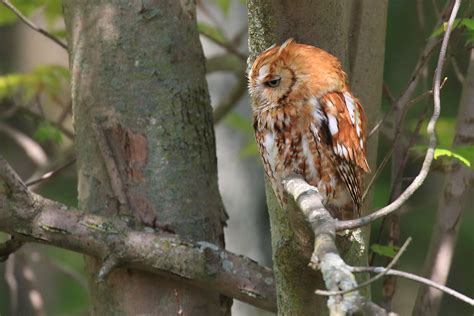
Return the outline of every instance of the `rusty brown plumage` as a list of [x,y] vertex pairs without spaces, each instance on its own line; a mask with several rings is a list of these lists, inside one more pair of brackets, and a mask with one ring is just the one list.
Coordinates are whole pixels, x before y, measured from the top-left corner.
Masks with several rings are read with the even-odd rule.
[[363,109],[359,102],[350,91],[346,83],[346,76],[337,58],[318,48],[298,43],[291,39],[280,46],[274,46],[261,53],[255,61],[249,73],[249,89],[252,101],[255,135],[266,173],[281,203],[284,203],[282,180],[293,172],[302,175],[308,183],[316,187],[323,197],[325,206],[338,218],[355,217],[361,205],[363,173],[371,171],[365,158],[366,147],[366,121]]

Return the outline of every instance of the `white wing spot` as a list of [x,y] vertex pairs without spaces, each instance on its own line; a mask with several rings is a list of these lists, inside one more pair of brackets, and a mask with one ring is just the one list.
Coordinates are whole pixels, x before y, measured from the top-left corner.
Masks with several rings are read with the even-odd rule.
[[360,124],[356,124],[356,132],[359,138],[361,135],[361,131]]
[[337,119],[334,115],[330,114],[327,115],[328,119],[328,123],[330,131],[333,136],[339,132],[338,127],[338,123]]
[[354,101],[350,94],[346,92],[343,93],[346,105],[347,108],[351,119],[352,124],[355,124],[355,116],[354,111],[355,113],[355,108]]
[[341,145],[342,150],[343,154],[343,155],[347,160],[348,158],[348,152],[347,148],[343,145]]
[[318,122],[320,126],[322,122],[326,121],[326,118],[323,112],[320,104],[317,98],[316,97],[312,97],[309,101],[310,104],[313,109],[313,113],[312,114],[316,122]]

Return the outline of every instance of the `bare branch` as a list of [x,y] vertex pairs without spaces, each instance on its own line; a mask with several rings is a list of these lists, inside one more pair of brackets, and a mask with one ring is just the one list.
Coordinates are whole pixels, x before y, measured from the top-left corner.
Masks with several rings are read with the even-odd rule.
[[76,162],[76,158],[74,158],[69,161],[53,170],[45,173],[38,178],[27,182],[25,185],[29,187],[50,179],[56,176],[62,171],[72,165]]
[[431,164],[433,160],[434,152],[437,143],[436,139],[435,128],[440,112],[440,90],[442,71],[445,59],[447,47],[451,32],[453,23],[459,9],[460,0],[456,0],[449,19],[447,28],[443,38],[434,79],[433,86],[434,111],[428,124],[427,131],[429,138],[429,145],[420,172],[414,180],[396,200],[383,208],[373,213],[361,218],[353,220],[343,221],[336,223],[336,229],[338,231],[360,227],[368,224],[395,211],[411,197],[414,193],[423,183],[430,169]]
[[173,278],[180,278],[183,282],[204,288],[211,289],[269,311],[276,311],[276,296],[272,270],[259,265],[250,259],[226,251],[213,244],[206,242],[191,243],[182,239],[175,235],[162,232],[134,230],[120,219],[103,217],[85,213],[39,196],[29,191],[5,160],[0,157],[0,231],[17,236],[21,242],[35,242],[59,247],[82,253],[103,260],[113,254],[123,266],[159,274]]
[[[299,175],[293,175],[286,178],[283,182],[285,190],[296,203],[298,207],[302,212],[313,230],[315,239],[314,243],[314,247],[309,266],[315,270],[320,270],[324,280],[326,287],[329,291],[349,290],[357,287],[357,282],[349,267],[342,259],[338,253],[335,243],[335,220],[324,207],[322,203],[322,199],[316,188],[311,186]],[[353,313],[361,309],[362,298],[357,290],[353,290],[341,296],[331,296],[328,300],[327,304],[331,315],[344,315]]]
[[97,280],[98,282],[102,282],[107,278],[110,273],[120,265],[120,261],[119,257],[114,254],[111,254],[105,258],[99,271],[97,276]]
[[17,129],[5,123],[0,122],[0,132],[4,133],[14,141],[15,141],[17,145],[21,147],[25,153],[31,160],[35,164],[40,167],[45,166],[48,162],[48,157],[46,153],[42,147],[33,139],[28,135]]
[[228,43],[222,41],[216,38],[211,35],[204,32],[199,32],[201,33],[199,34],[208,39],[212,42],[226,50],[227,52],[231,53],[243,61],[246,62],[247,58],[247,56],[246,56],[240,52],[232,45]]
[[343,295],[348,293],[362,288],[367,286],[386,275],[386,272],[389,270],[397,263],[401,256],[403,254],[410,243],[412,239],[409,237],[405,242],[398,252],[387,266],[384,271],[378,274],[372,278],[351,289],[346,290],[342,291],[328,291],[318,290],[315,292],[317,295],[330,296],[339,295]]
[[25,16],[12,4],[7,0],[0,0],[1,3],[11,11],[23,22],[29,27],[32,29],[48,38],[67,51],[68,50],[67,45],[60,40],[56,37],[40,27],[35,24]]
[[384,267],[351,267],[351,271],[355,273],[361,273],[365,272],[376,273],[380,273],[384,272],[386,276],[387,275],[402,277],[411,280],[424,284],[437,289],[458,299],[474,307],[474,299],[469,297],[454,290],[443,285],[437,283],[430,280],[411,273],[401,271],[392,269],[388,269]]
[[[468,211],[469,207],[466,206],[466,202],[469,198],[469,190],[472,185],[471,180],[474,174],[472,169],[457,162],[450,164],[450,169],[447,173],[440,198],[435,222],[433,226],[429,250],[425,260],[423,274],[433,281],[445,285],[450,272],[451,264],[455,249],[463,212]],[[464,84],[458,115],[457,125],[454,140],[454,146],[468,146],[474,144],[474,95],[474,50],[471,50],[470,63]],[[421,315],[433,315],[437,313],[441,304],[443,293],[433,289],[424,287],[419,289],[415,313]]]

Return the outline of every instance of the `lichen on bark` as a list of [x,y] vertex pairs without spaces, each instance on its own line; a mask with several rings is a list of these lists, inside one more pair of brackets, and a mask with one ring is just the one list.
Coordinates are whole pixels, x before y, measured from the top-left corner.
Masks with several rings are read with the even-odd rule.
[[[137,227],[146,226],[171,231],[189,239],[211,242],[223,246],[223,233],[224,211],[217,185],[217,172],[214,133],[212,123],[212,113],[205,77],[204,58],[197,31],[194,1],[135,1],[113,0],[94,2],[82,0],[65,0],[64,11],[70,54],[74,123],[77,135],[76,142],[79,185],[79,208],[107,216],[119,216],[131,225]],[[117,270],[111,273],[106,282],[98,284],[92,279],[90,283],[94,314],[104,315],[119,314],[173,314],[180,311],[188,315],[221,314],[221,299],[219,294],[185,285],[175,281],[138,271]],[[99,262],[87,257],[87,269],[93,279],[98,270]]]

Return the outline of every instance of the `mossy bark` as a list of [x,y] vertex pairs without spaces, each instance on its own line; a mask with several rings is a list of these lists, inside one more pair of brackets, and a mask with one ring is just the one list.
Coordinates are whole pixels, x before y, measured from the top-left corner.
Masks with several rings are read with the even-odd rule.
[[[323,1],[301,0],[294,1],[284,0],[248,0],[249,18],[249,46],[251,54],[249,61],[252,62],[258,53],[275,43],[281,43],[291,36],[298,41],[316,46],[326,50],[339,58],[349,76],[352,90],[361,101],[368,116],[370,130],[379,116],[383,78],[383,67],[387,1],[372,1],[366,0],[349,2],[345,0],[332,1],[328,0]],[[315,295],[313,290],[324,287],[320,275],[309,269],[307,265],[312,248],[311,238],[301,237],[300,229],[304,235],[308,233],[307,227],[295,227],[294,223],[290,223],[290,210],[281,210],[270,187],[267,187],[267,199],[271,223],[274,266],[277,283],[278,310],[280,315],[322,315],[327,313],[326,299]],[[365,228],[362,233],[364,241],[340,244],[345,248],[342,252],[347,263],[361,265],[367,262],[367,246],[369,230]],[[374,168],[376,157],[377,136],[372,136],[369,142],[368,162]]]
[[[167,230],[196,241],[206,241],[224,246],[223,232],[224,210],[218,190],[215,144],[210,103],[205,77],[204,58],[197,31],[194,2],[185,0],[141,1],[109,0],[105,1],[65,0],[64,7],[70,57],[78,170],[79,208],[103,215],[119,217],[132,226]],[[86,258],[86,265],[91,277],[90,285],[94,315],[134,315],[138,314],[157,315],[216,315],[227,309],[218,293],[195,288],[148,273],[122,269],[115,270],[103,284],[97,284],[94,279],[100,265],[96,259]]]

